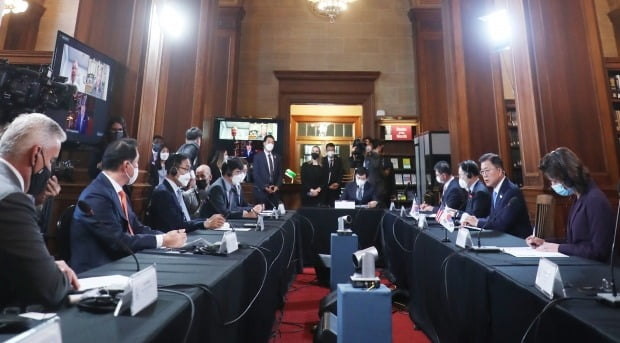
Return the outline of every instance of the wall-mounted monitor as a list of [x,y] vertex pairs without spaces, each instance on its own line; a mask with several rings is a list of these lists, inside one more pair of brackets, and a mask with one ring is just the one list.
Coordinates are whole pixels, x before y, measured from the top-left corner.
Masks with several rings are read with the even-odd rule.
[[266,135],[272,135],[276,141],[274,150],[278,153],[282,152],[284,142],[278,142],[283,136],[283,124],[281,120],[267,119],[235,118],[215,118],[214,123],[214,146],[215,150],[227,150],[229,155],[234,155],[246,157],[251,161],[251,157],[254,153],[263,150],[262,142]]
[[67,111],[47,111],[46,114],[53,118],[65,129],[69,141],[90,144],[96,144],[105,133],[108,118],[113,87],[113,81],[116,68],[116,64],[114,60],[68,35],[58,30],[56,43],[53,55],[52,68],[52,79],[62,77],[66,79],[65,83],[75,85],[78,91],[74,96],[75,105]]

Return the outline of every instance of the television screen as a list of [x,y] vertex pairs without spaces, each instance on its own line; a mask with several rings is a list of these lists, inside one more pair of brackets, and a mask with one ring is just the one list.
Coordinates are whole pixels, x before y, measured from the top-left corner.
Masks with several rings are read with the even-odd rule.
[[69,141],[91,144],[99,142],[105,131],[109,115],[110,101],[109,97],[112,87],[115,65],[114,60],[58,30],[52,65],[52,79],[60,77],[66,78],[65,83],[75,85],[78,91],[74,96],[74,105],[67,111],[56,110],[46,111],[46,114],[54,119],[65,129]]
[[219,130],[218,139],[223,140],[255,140],[262,141],[266,135],[272,135],[277,142],[278,139],[278,123],[274,121],[258,120],[246,120],[242,121],[236,120],[219,120]]

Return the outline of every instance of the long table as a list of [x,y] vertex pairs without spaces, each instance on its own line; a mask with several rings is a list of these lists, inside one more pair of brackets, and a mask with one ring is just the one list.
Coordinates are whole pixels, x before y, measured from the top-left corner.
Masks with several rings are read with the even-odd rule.
[[[387,265],[399,286],[408,289],[410,296],[410,316],[418,328],[422,329],[434,342],[513,342],[520,341],[530,323],[550,301],[533,286],[539,258],[518,258],[502,253],[477,253],[458,248],[455,244],[456,232],[448,235],[450,242],[442,242],[446,231],[436,224],[421,232],[411,218],[400,218],[397,214],[389,213],[383,219],[381,228]],[[578,257],[550,258],[559,265],[568,296],[581,299],[564,301],[546,313],[537,327],[528,334],[526,341],[576,341],[605,342],[620,341],[620,309],[611,308],[597,302],[591,292],[582,291],[588,286],[600,286],[602,277],[609,277],[609,266]],[[482,244],[500,246],[525,246],[523,239],[497,232],[484,232],[481,236]]]
[[[195,312],[189,335],[189,342],[267,342],[270,338],[277,308],[281,307],[289,285],[299,268],[299,227],[292,219],[295,213],[289,213],[278,220],[265,219],[265,232],[237,232],[238,240],[245,247],[226,256],[195,255],[163,250],[144,251],[136,254],[142,268],[155,263],[159,286],[185,293],[194,301]],[[95,314],[81,311],[74,307],[63,308],[58,313],[60,317],[63,342],[181,342],[188,329],[191,309],[189,301],[181,295],[160,290],[157,302],[134,317],[127,315],[115,317],[111,314]],[[81,274],[81,278],[85,277],[118,274],[130,275],[137,270],[133,258],[127,257]],[[221,240],[222,232],[201,230],[190,234],[189,240],[201,237],[211,242]],[[241,222],[249,221],[231,221],[234,227]],[[9,336],[0,336],[1,341]]]

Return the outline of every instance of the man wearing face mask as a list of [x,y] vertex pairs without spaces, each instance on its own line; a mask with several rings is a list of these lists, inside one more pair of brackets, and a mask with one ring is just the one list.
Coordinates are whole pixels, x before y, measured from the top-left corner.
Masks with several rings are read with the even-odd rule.
[[340,197],[340,188],[342,181],[343,172],[342,161],[335,153],[335,145],[329,142],[326,146],[326,152],[327,156],[323,157],[322,162],[325,193],[325,204],[330,207],[334,207],[334,201]]
[[378,203],[374,187],[367,179],[367,172],[365,168],[360,167],[355,170],[355,182],[351,182],[347,184],[340,200],[355,201],[355,205],[366,205],[370,208],[376,207]]
[[207,199],[207,187],[210,185],[212,177],[211,170],[208,165],[202,164],[197,167],[195,174],[195,185],[183,193],[183,198],[186,206],[189,211],[192,218],[200,218],[200,208],[203,206]]
[[442,194],[440,202],[440,206],[435,207],[425,203],[421,204],[420,209],[422,211],[426,211],[437,212],[441,206],[446,206],[455,210],[462,210],[465,208],[467,197],[467,193],[459,186],[459,182],[452,176],[449,164],[445,161],[440,161],[435,164],[434,169],[437,183],[442,184]]
[[266,135],[263,140],[264,151],[259,153],[254,156],[254,163],[252,173],[254,185],[254,198],[256,202],[265,204],[270,208],[278,205],[280,201],[279,196],[279,188],[282,184],[282,168],[280,156],[274,153],[275,138],[271,135]]
[[162,231],[168,231],[183,228],[188,232],[203,228],[210,229],[221,227],[225,221],[223,217],[217,214],[212,216],[206,220],[201,218],[193,219],[192,218],[183,198],[183,188],[188,185],[190,178],[190,164],[189,159],[186,155],[180,154],[172,154],[166,162],[167,175],[165,181],[154,189],[151,200],[150,221],[155,229]]
[[543,156],[539,168],[550,182],[552,188],[558,195],[566,197],[574,195],[576,199],[572,205],[568,216],[565,240],[552,240],[547,241],[534,235],[527,237],[526,243],[537,250],[563,253],[569,255],[582,257],[606,263],[610,257],[614,231],[613,219],[615,217],[610,204],[604,193],[600,190],[591,177],[588,170],[574,152],[565,147],[561,147]]
[[466,206],[464,211],[458,211],[456,218],[464,218],[469,215],[472,215],[478,217],[486,217],[489,215],[491,206],[491,194],[487,188],[480,179],[479,174],[480,176],[478,165],[473,160],[467,160],[460,163],[458,172],[459,178],[458,180],[460,187],[466,190],[468,196]]
[[38,304],[51,308],[60,305],[69,290],[79,288],[77,277],[71,268],[63,261],[55,261],[48,252],[39,229],[32,195],[38,195],[44,191],[50,177],[52,161],[58,156],[62,142],[66,140],[66,135],[58,124],[44,114],[22,114],[9,124],[0,139],[0,308],[8,306],[23,306]]
[[77,208],[74,213],[71,228],[71,264],[78,273],[99,266],[128,255],[127,249],[136,252],[140,250],[164,247],[174,248],[182,246],[186,241],[186,234],[183,228],[176,228],[166,233],[152,229],[142,224],[133,211],[131,203],[123,189],[123,185],[132,185],[136,180],[139,172],[138,167],[139,156],[136,139],[124,138],[111,143],[105,151],[103,156],[102,165],[103,170],[84,190],[78,199],[84,202],[92,208],[92,213],[85,213]]
[[249,205],[245,200],[241,188],[241,182],[245,179],[245,175],[243,171],[243,163],[240,158],[235,157],[230,159],[222,164],[222,176],[209,186],[208,191],[208,200],[202,208],[200,213],[202,217],[207,217],[216,214],[220,214],[227,218],[233,219],[248,218],[256,218],[258,214],[263,210],[264,206],[260,204],[253,206]]

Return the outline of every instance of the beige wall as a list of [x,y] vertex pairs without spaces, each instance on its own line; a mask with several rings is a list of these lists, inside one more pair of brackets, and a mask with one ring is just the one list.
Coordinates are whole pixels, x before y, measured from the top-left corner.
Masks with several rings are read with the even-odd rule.
[[376,108],[385,110],[388,115],[416,115],[416,94],[412,29],[407,13],[410,7],[410,0],[360,0],[351,4],[348,11],[331,24],[326,20],[313,15],[302,0],[246,0],[244,6],[246,13],[242,23],[239,71],[238,114],[243,116],[252,115],[270,116],[277,114],[278,82],[272,71],[280,70],[380,71],[381,75],[376,83]]
[[43,4],[46,9],[41,19],[35,50],[42,51],[53,51],[57,33],[58,29],[72,36],[73,36],[75,29],[79,0],[46,0]]
[[594,0],[597,16],[599,30],[604,57],[618,57],[618,53],[614,33],[612,24],[608,16],[612,6],[617,5],[618,0]]

